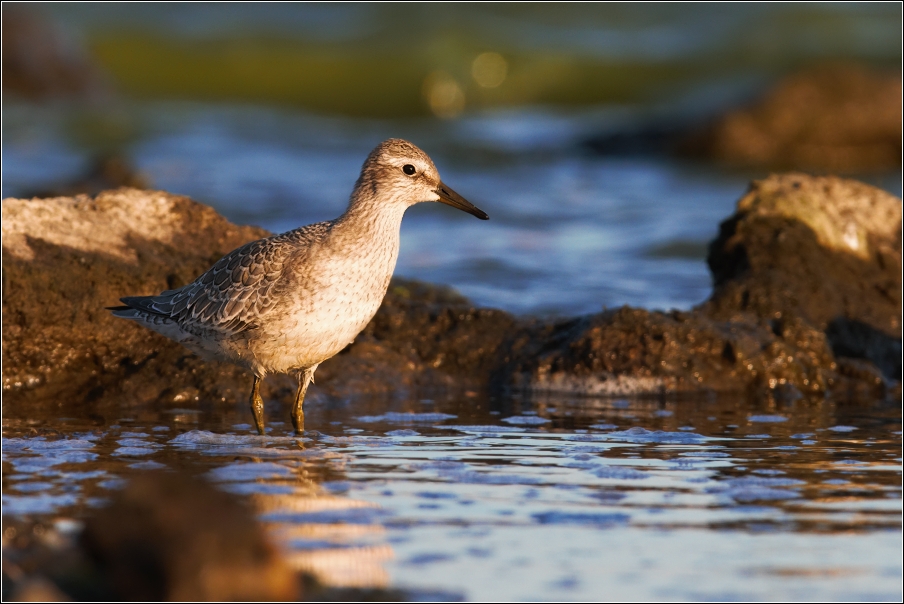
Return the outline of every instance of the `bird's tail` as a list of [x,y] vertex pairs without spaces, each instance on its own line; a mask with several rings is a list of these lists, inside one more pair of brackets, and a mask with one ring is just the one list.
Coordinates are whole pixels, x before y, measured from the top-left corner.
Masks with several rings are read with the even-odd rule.
[[137,320],[146,319],[149,315],[169,318],[166,314],[161,312],[153,306],[154,302],[160,297],[156,296],[133,296],[131,297],[124,297],[119,300],[125,305],[106,307],[104,309],[112,311],[113,316],[126,319]]
[[106,310],[112,311],[113,316],[121,318],[130,319],[138,319],[138,311],[128,306],[122,305],[124,306],[105,307]]

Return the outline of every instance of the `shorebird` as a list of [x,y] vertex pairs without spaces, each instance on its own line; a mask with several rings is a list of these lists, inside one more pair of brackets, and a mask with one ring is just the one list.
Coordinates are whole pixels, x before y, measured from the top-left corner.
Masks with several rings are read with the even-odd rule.
[[267,374],[294,374],[299,380],[291,415],[296,434],[304,432],[303,400],[318,366],[350,344],[375,315],[386,293],[398,257],[402,216],[408,207],[420,202],[439,201],[487,221],[489,216],[443,183],[431,158],[411,142],[392,138],[379,144],[366,158],[344,214],[334,220],[310,225],[245,244],[226,255],[190,284],[152,296],[121,297],[124,306],[111,307],[114,316],[132,320],[181,344],[204,359],[231,362],[253,372],[250,403],[258,433],[264,434],[264,403],[258,388]]

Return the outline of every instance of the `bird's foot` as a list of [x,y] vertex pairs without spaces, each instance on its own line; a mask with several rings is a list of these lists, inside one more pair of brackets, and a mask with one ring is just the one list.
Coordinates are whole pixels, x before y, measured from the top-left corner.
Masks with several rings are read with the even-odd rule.
[[304,426],[304,414],[300,404],[297,409],[293,410],[292,417],[292,421],[296,436],[303,436],[305,431]]
[[252,389],[251,398],[251,407],[256,427],[259,435],[265,435],[264,409],[264,402],[259,393],[260,378],[255,376]]

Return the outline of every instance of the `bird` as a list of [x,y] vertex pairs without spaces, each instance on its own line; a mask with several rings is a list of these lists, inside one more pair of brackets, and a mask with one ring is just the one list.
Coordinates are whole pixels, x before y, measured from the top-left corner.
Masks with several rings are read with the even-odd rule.
[[408,207],[421,202],[441,202],[486,221],[490,217],[444,183],[430,157],[410,141],[393,138],[381,142],[366,157],[344,213],[334,220],[316,223],[248,243],[225,255],[194,281],[182,287],[150,296],[128,296],[120,298],[123,306],[107,307],[115,317],[131,320],[177,342],[205,360],[230,362],[253,373],[250,404],[258,434],[265,435],[264,404],[259,392],[261,381],[269,374],[294,374],[298,384],[292,409],[292,423],[297,435],[304,434],[303,401],[319,365],[348,346],[375,315],[388,289],[399,253],[401,220]]

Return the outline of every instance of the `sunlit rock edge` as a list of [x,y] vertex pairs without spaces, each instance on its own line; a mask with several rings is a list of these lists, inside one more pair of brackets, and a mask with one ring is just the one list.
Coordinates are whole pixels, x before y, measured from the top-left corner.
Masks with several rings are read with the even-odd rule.
[[[447,287],[395,280],[377,316],[350,347],[321,366],[316,387],[322,396],[389,394],[427,389],[523,390],[606,396],[747,390],[758,395],[796,398],[845,391],[870,397],[901,396],[901,200],[859,181],[790,173],[755,181],[711,244],[708,260],[716,284],[711,298],[690,312],[656,312],[626,307],[571,319],[539,320],[475,306]],[[204,363],[173,342],[131,323],[114,320],[105,309],[123,295],[151,294],[187,283],[230,250],[267,233],[260,228],[235,226],[207,206],[166,192],[118,189],[95,196],[3,200],[3,379],[5,412],[15,416],[35,413],[39,406],[97,409],[106,404],[190,406],[198,400],[235,402],[246,398],[251,376],[230,365]],[[270,398],[289,400],[293,390],[289,379],[276,376],[266,380]]]

